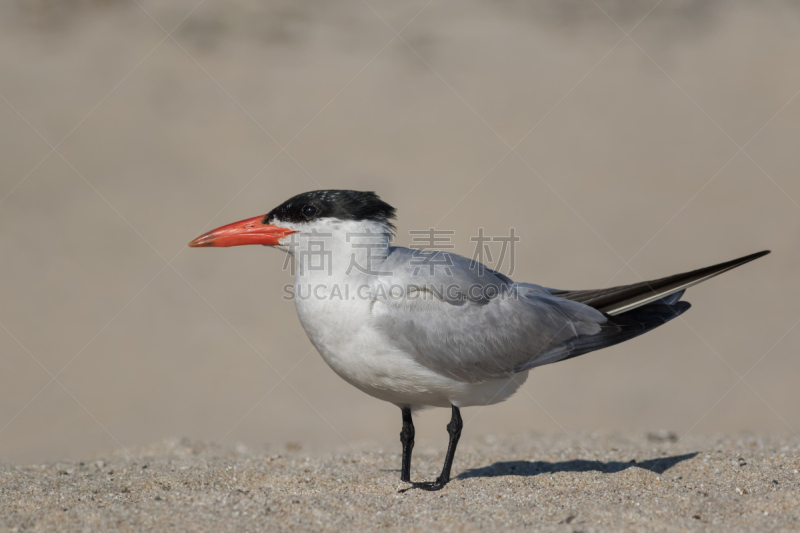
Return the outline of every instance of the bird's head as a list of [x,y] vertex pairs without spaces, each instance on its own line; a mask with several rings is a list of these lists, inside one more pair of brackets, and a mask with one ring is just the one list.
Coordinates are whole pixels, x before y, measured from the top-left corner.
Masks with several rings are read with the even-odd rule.
[[389,233],[395,229],[391,221],[395,215],[395,208],[383,201],[373,192],[367,192],[347,190],[317,190],[296,195],[270,211],[269,213],[223,226],[201,235],[189,243],[189,247],[223,247],[254,244],[285,247],[293,234],[326,235],[350,233],[358,230]]

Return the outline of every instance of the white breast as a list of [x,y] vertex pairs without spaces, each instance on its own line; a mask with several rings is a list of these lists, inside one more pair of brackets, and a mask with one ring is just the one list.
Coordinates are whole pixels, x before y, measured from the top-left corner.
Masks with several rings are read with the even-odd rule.
[[[338,294],[318,287],[313,296],[305,299],[297,297],[295,303],[299,319],[312,343],[329,366],[346,381],[369,395],[399,405],[408,405],[417,408],[427,406],[448,407],[452,404],[463,407],[473,405],[485,405],[502,401],[514,393],[527,377],[527,372],[517,374],[514,380],[494,380],[478,384],[461,382],[435,372],[417,363],[411,355],[397,348],[383,332],[372,325],[372,302],[364,299],[343,299],[350,290],[340,290]],[[308,295],[308,287],[296,287],[297,294]]]

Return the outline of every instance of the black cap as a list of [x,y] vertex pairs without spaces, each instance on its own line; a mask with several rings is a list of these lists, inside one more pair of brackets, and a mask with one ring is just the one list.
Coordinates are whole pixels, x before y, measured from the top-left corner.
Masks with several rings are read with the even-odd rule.
[[299,194],[291,198],[269,212],[264,219],[264,223],[271,223],[275,219],[286,222],[308,222],[315,219],[328,217],[342,220],[365,221],[373,221],[383,223],[393,230],[395,226],[389,221],[395,217],[395,210],[392,206],[381,200],[377,194],[371,191],[337,190],[319,190]]

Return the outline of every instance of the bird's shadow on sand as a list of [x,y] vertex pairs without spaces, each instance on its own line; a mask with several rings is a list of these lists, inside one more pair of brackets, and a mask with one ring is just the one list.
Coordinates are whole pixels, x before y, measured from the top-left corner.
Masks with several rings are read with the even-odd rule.
[[531,476],[561,472],[579,472],[596,471],[604,473],[617,473],[630,468],[635,467],[661,474],[679,463],[693,458],[699,454],[697,452],[686,454],[647,460],[640,462],[632,461],[626,462],[611,461],[607,462],[584,460],[575,460],[552,463],[543,461],[507,461],[497,462],[489,466],[471,469],[463,472],[457,476],[458,480],[477,477],[491,477],[515,475],[520,476]]

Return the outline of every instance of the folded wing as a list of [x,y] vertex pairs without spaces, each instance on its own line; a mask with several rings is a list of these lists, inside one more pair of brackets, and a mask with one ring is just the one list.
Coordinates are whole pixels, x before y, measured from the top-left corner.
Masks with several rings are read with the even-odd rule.
[[[411,355],[419,363],[439,373],[467,382],[477,382],[509,376],[528,364],[539,354],[547,353],[572,339],[590,336],[601,332],[601,327],[608,319],[604,314],[584,304],[551,295],[542,286],[514,284],[510,279],[455,254],[448,254],[447,259],[439,258],[435,269],[420,268],[413,251],[395,247],[384,265],[391,274],[379,278],[371,315],[375,326],[383,330],[395,347]],[[391,292],[391,287],[402,287],[406,290]]]

